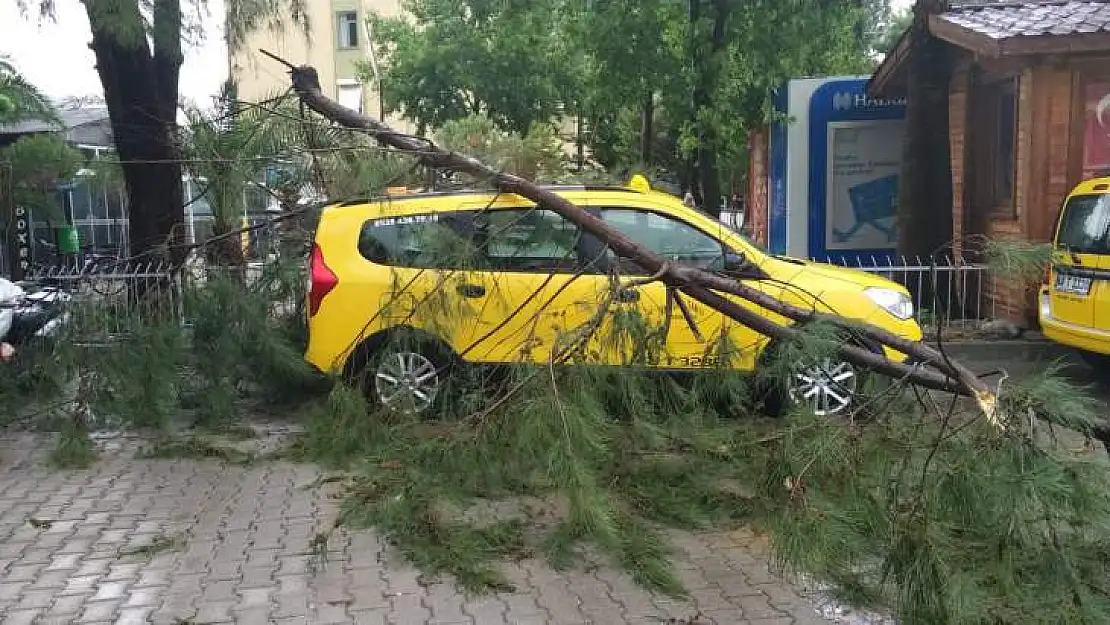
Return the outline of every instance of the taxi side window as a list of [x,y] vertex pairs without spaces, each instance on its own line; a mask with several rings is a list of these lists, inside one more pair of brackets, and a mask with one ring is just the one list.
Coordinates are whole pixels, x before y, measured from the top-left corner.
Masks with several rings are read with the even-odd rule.
[[[669,216],[640,209],[604,208],[598,212],[605,222],[669,261],[689,264],[705,269],[723,265],[725,248],[720,241],[685,222]],[[627,259],[618,259],[611,250],[606,253],[611,265],[616,262],[622,274],[645,274],[644,270]]]
[[578,247],[581,238],[577,227],[552,211],[540,209],[521,208],[483,211],[463,211],[376,219],[365,222],[361,232],[358,245],[360,254],[369,261],[385,265],[423,269],[537,272],[575,272],[580,265]]
[[375,219],[367,221],[361,230],[358,245],[359,253],[369,261],[384,265],[415,268],[440,269],[470,269],[479,268],[485,263],[468,214],[462,213],[443,214],[413,215]]
[[485,253],[491,270],[527,272],[573,272],[579,267],[578,256],[579,228],[553,211],[541,209],[510,209],[491,211],[476,218],[485,243]]

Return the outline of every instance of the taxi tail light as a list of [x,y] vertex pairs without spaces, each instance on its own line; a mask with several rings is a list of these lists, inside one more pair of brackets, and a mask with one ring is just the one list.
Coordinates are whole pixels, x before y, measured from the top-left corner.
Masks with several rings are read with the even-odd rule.
[[310,281],[308,294],[309,316],[315,316],[319,310],[325,296],[331,292],[338,284],[338,277],[326,264],[320,247],[314,243],[309,263],[309,277]]

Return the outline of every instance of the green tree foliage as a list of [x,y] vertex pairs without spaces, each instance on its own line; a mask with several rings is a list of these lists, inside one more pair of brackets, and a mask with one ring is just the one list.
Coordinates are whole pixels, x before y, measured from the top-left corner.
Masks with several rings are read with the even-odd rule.
[[891,16],[889,20],[881,24],[879,29],[875,34],[875,39],[873,45],[874,50],[878,53],[884,54],[889,54],[894,48],[903,34],[911,25],[913,18],[912,10],[906,9]]
[[0,124],[5,124],[17,122],[29,119],[52,120],[56,117],[53,106],[44,94],[19,73],[9,59],[0,54]]
[[213,236],[219,243],[205,248],[218,263],[238,265],[245,261],[237,235],[246,207],[247,192],[260,193],[276,201],[286,211],[297,210],[301,201],[320,194],[337,201],[367,196],[392,181],[407,182],[399,179],[412,165],[410,158],[382,152],[369,136],[311,119],[302,119],[293,99],[282,99],[280,93],[268,99],[269,105],[246,105],[238,102],[235,84],[228,82],[222,89],[219,107],[214,112],[192,107],[185,110],[186,121],[181,144],[189,172],[197,182],[201,197],[211,208],[213,216]]
[[385,59],[384,88],[386,107],[414,118],[423,130],[476,113],[485,114],[502,129],[525,133],[535,121],[547,121],[558,114],[581,118],[586,131],[581,138],[597,161],[610,168],[660,167],[680,175],[687,187],[697,182],[708,195],[718,195],[719,181],[734,182],[742,176],[749,130],[769,120],[772,91],[789,77],[860,72],[870,67],[870,42],[885,19],[886,0],[750,0],[532,0],[528,2],[409,0],[405,5],[412,19],[378,20],[373,31]]
[[1110,503],[1105,487],[1107,475],[1104,463],[1077,456],[1066,443],[1068,435],[1037,419],[1083,432],[1097,415],[1097,404],[1059,376],[1055,367],[1027,381],[1004,388],[1001,406],[1014,417],[1006,434],[954,410],[925,419],[910,406],[861,431],[799,418],[764,455],[761,495],[774,504],[769,518],[779,562],[792,570],[805,571],[832,582],[841,594],[857,604],[891,605],[900,621],[909,625],[1007,623],[1103,623],[1110,619],[1110,597],[1105,556]]
[[[187,126],[183,149],[190,172],[200,182],[202,195],[213,211],[213,236],[224,237],[239,228],[245,209],[245,195],[249,186],[258,184],[265,174],[291,147],[283,141],[289,133],[286,120],[256,107],[241,111],[236,103],[236,87],[229,80],[220,93],[223,104],[213,114],[193,107],[186,111]],[[241,264],[244,260],[238,240],[228,236],[227,244],[214,246],[223,253],[221,261]]]
[[492,118],[500,127],[524,134],[535,121],[546,122],[558,113],[561,100],[560,79],[568,74],[568,47],[559,35],[558,2],[525,0],[409,0],[403,5],[412,18],[376,19],[373,25],[383,55],[389,59],[383,78],[383,91],[387,110],[400,111],[426,129],[476,113]]
[[436,131],[436,142],[444,148],[469,154],[497,168],[529,178],[544,181],[553,181],[561,177],[567,167],[561,139],[552,125],[538,122],[533,124],[525,136],[499,130],[494,121],[481,115],[472,115],[461,119],[448,121]]
[[61,217],[60,208],[56,191],[58,185],[72,179],[83,161],[81,153],[67,144],[62,138],[54,134],[36,134],[24,137],[0,151],[0,162],[10,166],[13,195],[16,204],[28,208],[41,219],[57,219]]

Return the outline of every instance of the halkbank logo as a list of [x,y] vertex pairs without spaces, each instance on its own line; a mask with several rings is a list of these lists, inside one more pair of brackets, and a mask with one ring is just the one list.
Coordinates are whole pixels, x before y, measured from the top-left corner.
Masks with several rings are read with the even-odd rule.
[[837,111],[845,111],[857,108],[879,108],[893,106],[903,106],[907,103],[905,98],[894,99],[872,98],[864,93],[839,92],[833,95],[832,100],[833,109]]

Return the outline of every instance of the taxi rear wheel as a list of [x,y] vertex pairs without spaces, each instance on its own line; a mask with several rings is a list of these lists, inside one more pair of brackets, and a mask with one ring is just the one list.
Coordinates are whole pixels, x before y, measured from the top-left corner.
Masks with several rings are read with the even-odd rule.
[[375,407],[394,414],[426,417],[435,413],[447,403],[455,361],[450,352],[436,341],[414,333],[399,331],[375,342],[372,348],[367,349],[359,364],[351,370],[356,383]]

